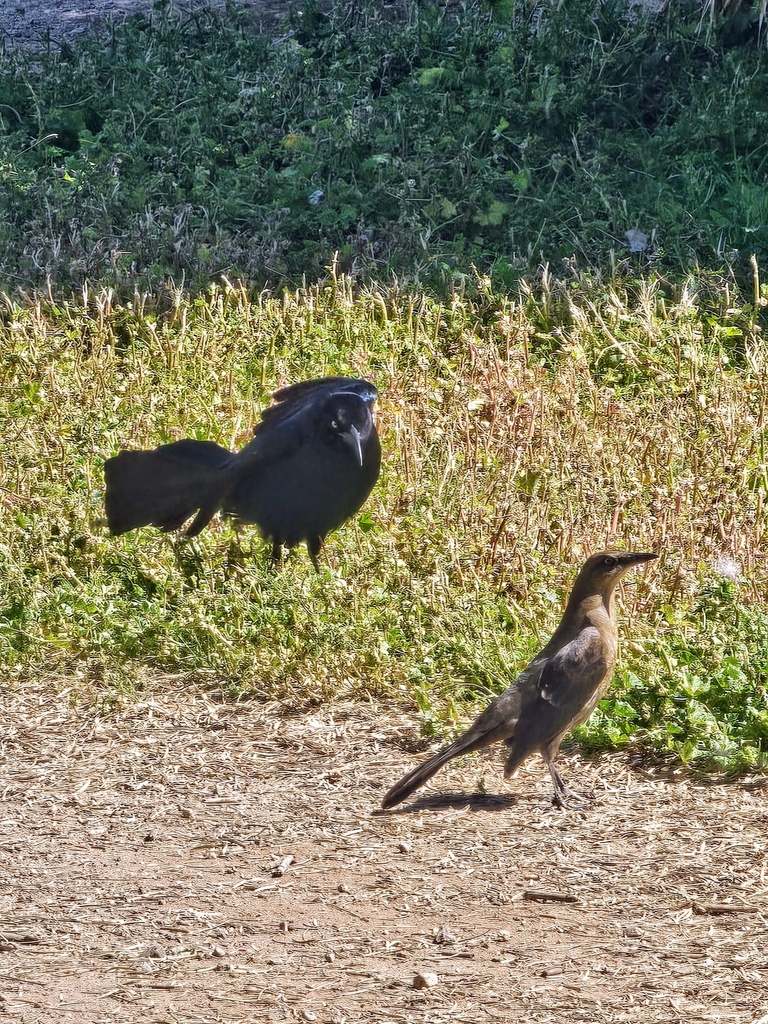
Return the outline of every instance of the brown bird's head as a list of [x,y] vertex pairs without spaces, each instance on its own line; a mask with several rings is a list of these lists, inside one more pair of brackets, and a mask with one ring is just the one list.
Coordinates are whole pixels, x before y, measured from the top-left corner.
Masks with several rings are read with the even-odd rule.
[[575,601],[579,602],[591,596],[599,595],[607,605],[617,583],[630,568],[657,558],[657,553],[610,550],[596,553],[589,557],[582,568],[575,582],[569,603]]

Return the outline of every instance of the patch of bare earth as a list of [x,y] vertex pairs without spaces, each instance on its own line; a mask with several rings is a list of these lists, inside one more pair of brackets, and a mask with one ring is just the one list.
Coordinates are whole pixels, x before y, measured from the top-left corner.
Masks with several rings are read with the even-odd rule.
[[[567,1022],[768,1021],[768,897],[765,790],[745,782],[708,786],[638,774],[623,757],[564,758],[564,773],[595,796],[583,811],[554,810],[546,768],[532,761],[508,786],[500,782],[500,754],[450,764],[419,799],[389,814],[376,810],[384,790],[413,762],[414,731],[407,717],[352,705],[287,717],[279,706],[217,704],[204,691],[157,679],[140,699],[107,716],[46,686],[5,687],[2,697],[0,784],[0,1013],[11,1022],[309,1021],[332,1022],[554,1021]],[[432,988],[413,988],[418,973],[438,976]]]

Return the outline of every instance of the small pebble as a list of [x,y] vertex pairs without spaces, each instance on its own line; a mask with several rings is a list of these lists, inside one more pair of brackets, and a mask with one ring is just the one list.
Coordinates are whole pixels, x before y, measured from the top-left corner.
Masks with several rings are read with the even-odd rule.
[[274,858],[272,864],[270,865],[272,877],[281,877],[295,861],[294,855],[288,855],[281,858],[278,857]]
[[432,988],[438,985],[439,980],[437,974],[430,972],[425,972],[423,973],[418,973],[414,976],[413,983],[413,988],[419,990]]

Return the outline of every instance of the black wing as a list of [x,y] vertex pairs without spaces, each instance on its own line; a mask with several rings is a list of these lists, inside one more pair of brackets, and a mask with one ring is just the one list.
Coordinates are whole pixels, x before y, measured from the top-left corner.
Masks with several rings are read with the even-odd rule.
[[301,382],[278,389],[272,394],[273,404],[264,409],[260,421],[254,429],[254,435],[258,435],[267,428],[272,428],[294,418],[300,419],[314,404],[336,394],[349,393],[355,394],[371,407],[378,398],[378,392],[375,386],[369,382],[361,379],[341,377],[325,377]]

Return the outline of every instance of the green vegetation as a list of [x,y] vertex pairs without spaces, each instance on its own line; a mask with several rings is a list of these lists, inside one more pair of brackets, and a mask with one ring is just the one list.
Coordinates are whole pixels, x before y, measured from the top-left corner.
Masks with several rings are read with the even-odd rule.
[[[755,32],[735,33],[733,19],[709,29],[698,4],[674,3],[655,19],[630,18],[623,3],[491,4],[498,17],[471,7],[403,2],[388,10],[374,1],[335,5],[328,15],[310,0],[281,45],[254,34],[241,12],[176,14],[160,3],[149,20],[139,16],[102,38],[39,52],[0,54],[0,285],[12,289],[46,284],[66,289],[87,279],[110,284],[124,293],[172,278],[203,289],[217,275],[283,283],[317,279],[338,251],[340,271],[380,280],[391,275],[445,285],[478,268],[507,286],[543,263],[594,268],[654,268],[675,278],[697,267],[730,268],[738,281],[751,280],[750,254],[768,262],[768,53]],[[631,255],[626,232],[644,233],[648,246]],[[746,25],[757,24],[758,8],[734,4]]]
[[[580,737],[600,747],[638,740],[703,764],[763,765],[768,749],[768,635],[766,546],[768,350],[751,309],[734,306],[726,292],[683,290],[671,301],[652,283],[630,292],[595,285],[559,286],[498,298],[487,279],[477,279],[472,300],[458,292],[445,303],[374,290],[357,294],[346,278],[328,284],[275,298],[217,286],[206,296],[118,304],[108,292],[87,294],[82,301],[5,304],[0,329],[0,660],[10,674],[60,671],[109,697],[136,686],[143,666],[202,676],[231,696],[278,697],[289,705],[365,693],[419,705],[427,729],[465,719],[507,684],[553,629],[578,564],[588,550],[607,544],[660,549],[664,555],[622,590],[622,653],[616,687]],[[319,577],[301,549],[275,573],[255,532],[219,522],[193,543],[149,530],[111,539],[102,523],[102,461],[122,446],[151,446],[186,434],[241,445],[270,391],[283,382],[333,371],[366,375],[381,388],[380,425],[386,458],[381,480],[359,519],[330,537]]]
[[[768,567],[766,552],[768,349],[762,332],[768,296],[759,272],[768,262],[768,52],[753,31],[765,2],[723,5],[732,16],[708,25],[698,3],[670,4],[656,19],[628,18],[626,5],[488,2],[484,8],[403,2],[388,10],[372,1],[322,8],[309,1],[280,45],[255,34],[241,12],[174,14],[165,3],[94,40],[0,56],[0,284],[9,292],[0,311],[0,663],[6,674],[57,673],[106,701],[136,689],[144,669],[201,676],[232,697],[279,698],[289,705],[367,693],[417,705],[428,731],[463,721],[509,682],[550,633],[584,554],[608,544],[660,549],[664,555],[622,590],[622,656],[616,686],[578,738],[599,748],[638,742],[705,766],[763,766],[768,758]],[[381,388],[380,423],[386,459],[380,483],[358,519],[330,537],[319,577],[300,550],[274,573],[256,533],[219,522],[193,543],[149,530],[111,539],[102,522],[103,461],[122,446],[151,446],[187,435],[240,446],[275,386],[327,372],[368,376]],[[235,281],[270,285],[260,296]]]

